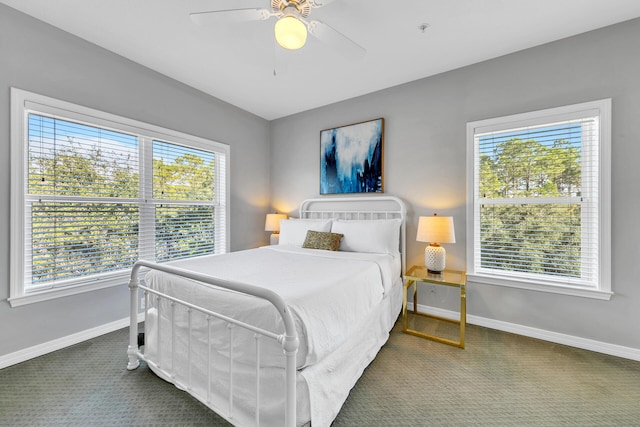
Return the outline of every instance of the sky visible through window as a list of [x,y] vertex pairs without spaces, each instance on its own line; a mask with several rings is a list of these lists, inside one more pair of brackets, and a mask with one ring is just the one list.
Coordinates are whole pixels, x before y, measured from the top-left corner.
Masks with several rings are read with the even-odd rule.
[[523,140],[528,139],[532,139],[541,144],[547,147],[551,147],[559,140],[564,140],[570,146],[580,150],[582,146],[582,125],[579,123],[567,123],[556,125],[513,130],[492,133],[488,135],[479,135],[479,141],[480,155],[484,155],[492,157],[496,156],[496,147],[503,143],[515,138]]
[[72,147],[74,141],[80,141],[100,143],[107,143],[124,151],[129,151],[137,154],[138,146],[138,137],[124,133],[54,118],[33,114],[29,114],[29,141],[44,143],[51,145],[55,144]]

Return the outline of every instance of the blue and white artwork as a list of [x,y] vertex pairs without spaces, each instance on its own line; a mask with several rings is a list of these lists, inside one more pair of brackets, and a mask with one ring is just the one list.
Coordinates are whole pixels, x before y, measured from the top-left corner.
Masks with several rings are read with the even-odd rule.
[[320,194],[361,193],[383,193],[383,148],[384,118],[374,120],[321,131],[320,136],[321,153],[320,180]]

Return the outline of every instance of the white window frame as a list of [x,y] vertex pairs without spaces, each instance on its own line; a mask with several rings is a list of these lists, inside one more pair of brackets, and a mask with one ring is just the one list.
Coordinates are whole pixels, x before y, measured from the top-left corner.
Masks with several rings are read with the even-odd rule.
[[[30,112],[43,114],[58,118],[137,135],[139,139],[140,151],[149,150],[153,139],[165,141],[203,150],[216,152],[224,156],[224,167],[216,167],[216,183],[221,183],[216,189],[215,209],[224,213],[221,224],[215,224],[221,230],[222,243],[216,247],[216,252],[228,252],[230,247],[229,238],[229,179],[230,149],[228,145],[93,109],[11,87],[11,179],[10,284],[9,301],[12,307],[33,303],[119,285],[127,282],[129,274],[127,270],[100,274],[79,280],[72,279],[58,287],[54,286],[41,290],[25,291],[25,246],[26,207],[25,202],[28,149],[26,142],[28,127],[28,116]],[[151,174],[151,155],[140,158],[148,158],[146,165],[140,165],[145,172],[140,174],[140,186],[139,203],[141,215],[149,215],[145,196],[142,192],[144,177]],[[153,259],[154,253],[140,251],[140,258]]]
[[[606,300],[612,297],[611,282],[611,98],[595,101],[490,119],[476,121],[467,123],[467,248],[467,276],[469,281],[486,284]],[[598,277],[596,286],[588,287],[537,278],[515,277],[507,272],[498,273],[486,271],[480,267],[480,233],[475,230],[479,225],[480,204],[479,200],[479,171],[477,159],[480,151],[475,136],[483,133],[509,130],[555,123],[559,121],[593,116],[599,114],[599,138],[597,186],[598,196],[598,220],[596,225],[598,238]]]

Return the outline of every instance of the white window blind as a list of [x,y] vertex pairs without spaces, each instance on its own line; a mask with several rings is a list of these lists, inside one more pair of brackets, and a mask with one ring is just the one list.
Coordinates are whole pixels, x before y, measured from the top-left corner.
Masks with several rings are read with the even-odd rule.
[[603,209],[603,174],[601,169],[603,148],[602,113],[604,106],[581,105],[474,123],[469,125],[473,174],[471,208],[471,239],[468,251],[472,265],[468,267],[470,274],[481,277],[512,280],[527,283],[608,291],[608,262],[603,262],[608,256],[608,239],[602,232],[608,219],[607,209]]
[[124,277],[135,261],[141,258],[161,262],[227,251],[227,151],[224,145],[17,90],[12,119],[12,141],[14,152],[12,160],[12,203],[12,246],[21,250],[12,255],[11,303],[30,295],[66,288],[91,287],[115,277]]
[[30,112],[28,116],[28,170],[25,177],[28,184],[25,207],[27,214],[25,280],[25,291],[62,284],[68,280],[72,280],[129,267],[138,257],[137,231],[139,222],[138,195],[139,164],[138,159],[138,137]]
[[153,177],[151,189],[154,212],[155,232],[147,234],[153,239],[155,259],[159,262],[221,252],[226,246],[220,244],[224,239],[224,215],[216,207],[218,203],[214,183],[223,176],[217,173],[217,168],[225,168],[224,159],[214,153],[161,141],[154,140],[152,144],[153,156]]

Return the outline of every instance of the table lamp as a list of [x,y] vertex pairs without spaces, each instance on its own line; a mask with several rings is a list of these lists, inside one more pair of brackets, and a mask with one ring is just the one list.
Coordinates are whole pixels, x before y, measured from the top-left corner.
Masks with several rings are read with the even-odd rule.
[[429,244],[425,249],[425,265],[430,273],[440,273],[445,269],[446,263],[446,251],[439,243],[455,243],[455,235],[453,217],[442,217],[435,214],[429,217],[420,216],[418,226],[416,240],[422,242],[428,242]]
[[287,219],[287,215],[275,213],[276,214],[267,214],[265,224],[265,231],[271,231],[273,232],[270,237],[270,244],[275,245],[279,243],[280,219]]

